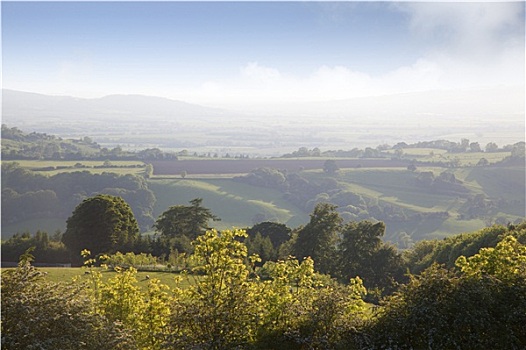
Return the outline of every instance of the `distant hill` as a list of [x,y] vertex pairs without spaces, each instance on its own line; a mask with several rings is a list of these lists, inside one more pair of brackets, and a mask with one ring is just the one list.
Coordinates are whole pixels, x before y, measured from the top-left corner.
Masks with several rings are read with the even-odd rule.
[[87,118],[102,120],[126,119],[130,121],[146,117],[158,120],[176,118],[210,118],[222,116],[225,111],[165,98],[140,95],[111,95],[100,98],[87,99],[64,96],[54,96],[3,89],[3,100],[2,115],[4,123],[23,126],[29,121],[42,118],[53,118],[57,120],[67,120]]

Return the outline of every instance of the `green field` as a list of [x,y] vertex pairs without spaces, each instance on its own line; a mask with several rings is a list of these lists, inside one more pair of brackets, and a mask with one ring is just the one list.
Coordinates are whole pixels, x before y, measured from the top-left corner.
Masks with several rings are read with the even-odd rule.
[[[485,158],[490,163],[496,163],[511,155],[511,151],[493,152],[472,152],[450,153],[446,150],[429,148],[404,148],[402,158],[405,159],[414,159],[423,162],[449,162],[457,158],[460,166],[475,166],[481,158]],[[388,150],[384,153],[395,155],[397,151],[393,150]]]
[[104,161],[99,161],[85,160],[79,161],[47,160],[18,160],[15,162],[25,169],[31,170],[40,174],[48,176],[52,176],[59,173],[81,171],[88,171],[94,174],[99,174],[105,172],[110,172],[124,175],[127,174],[140,174],[144,173],[144,163],[140,161],[111,161],[111,166],[104,166]]
[[[432,172],[436,176],[445,171],[454,175],[469,192],[456,195],[445,192],[433,192],[424,187],[415,186],[415,178],[416,174],[404,169],[349,169],[341,170],[334,177],[346,190],[374,200],[402,208],[407,214],[416,213],[448,212],[450,216],[446,219],[426,219],[415,225],[392,222],[387,225],[387,236],[394,235],[402,231],[406,232],[416,240],[446,237],[454,233],[471,232],[487,226],[488,222],[482,218],[458,219],[469,198],[481,193],[487,199],[503,202],[497,212],[492,213],[493,217],[502,217],[511,222],[525,217],[525,169],[521,167],[471,167],[450,169],[429,167],[419,168],[417,172]],[[313,181],[323,181],[327,175],[320,171],[304,171],[304,176]]]
[[[180,283],[175,281],[179,274],[170,272],[148,271],[139,271],[136,276],[138,282],[138,286],[145,292],[147,289],[148,281],[155,278],[160,280],[160,282],[172,288],[179,287],[185,288],[194,283],[200,278],[192,275],[187,278],[183,278]],[[64,283],[71,282],[74,278],[78,278],[82,281],[89,281],[90,276],[85,273],[86,269],[82,268],[42,267],[37,267],[38,271],[45,273],[45,278],[49,281],[59,283]],[[102,278],[104,282],[115,276],[116,272],[112,270],[105,270],[99,269],[102,273]],[[13,268],[2,268],[2,272]]]
[[[418,166],[415,173],[403,168],[344,168],[332,177],[319,170],[307,170],[299,173],[310,181],[322,183],[329,178],[337,181],[339,188],[362,196],[369,202],[377,201],[380,205],[389,205],[403,210],[406,215],[428,214],[448,212],[449,218],[426,218],[412,222],[386,222],[388,239],[402,232],[409,234],[415,241],[430,238],[440,238],[454,234],[477,230],[492,224],[499,218],[500,223],[513,222],[525,218],[525,168],[520,166],[502,166],[443,168],[445,167]],[[154,177],[148,180],[148,187],[154,192],[156,199],[153,215],[155,219],[172,205],[188,205],[189,201],[196,198],[203,198],[203,205],[223,220],[209,223],[215,228],[250,227],[260,221],[277,221],[293,228],[306,224],[310,214],[285,200],[283,192],[234,181],[231,177],[193,174],[184,178],[179,177],[164,178]],[[465,192],[434,191],[415,184],[416,177],[422,172],[432,172],[436,179],[442,172],[453,173],[465,188]],[[29,220],[5,227],[5,232],[34,232],[39,229],[50,233],[65,229],[65,220],[49,219]],[[481,195],[488,201],[492,201],[497,207],[488,211],[485,217],[465,217],[467,201],[477,195]],[[74,166],[77,162],[21,161],[22,167],[33,168],[56,166]],[[142,172],[143,168],[80,168],[76,170],[119,172]],[[465,162],[477,159],[480,153],[457,154]],[[135,161],[113,162],[116,166],[127,166],[139,164]],[[429,155],[431,149],[407,149],[423,155]],[[82,161],[84,166],[101,166],[101,161]],[[433,150],[433,157],[444,156],[440,150]],[[507,152],[483,154],[505,157]],[[71,171],[67,168],[54,171]]]
[[203,206],[211,209],[214,214],[220,217],[221,221],[212,223],[213,226],[219,229],[225,229],[235,227],[249,227],[254,224],[253,218],[263,215],[266,220],[281,222],[291,227],[296,227],[308,221],[308,215],[283,199],[281,193],[277,191],[236,182],[229,179],[177,179],[149,180],[149,188],[155,193],[157,200],[154,210],[154,216],[157,217],[170,206],[182,204],[187,205],[189,201],[195,198],[203,198]]

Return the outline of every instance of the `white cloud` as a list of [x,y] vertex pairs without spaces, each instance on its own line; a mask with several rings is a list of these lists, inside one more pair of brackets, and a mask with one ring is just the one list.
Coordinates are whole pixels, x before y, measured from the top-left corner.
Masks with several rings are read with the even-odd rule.
[[480,60],[489,59],[521,43],[524,44],[524,4],[520,2],[472,3],[458,3],[440,2],[436,3],[420,2],[413,3],[403,3],[396,5],[400,10],[408,13],[410,17],[410,27],[414,35],[436,46],[430,49],[450,54]]
[[525,64],[524,35],[524,4],[520,2],[500,3],[487,3],[412,2],[392,4],[392,8],[407,14],[409,27],[414,39],[425,48],[423,55],[410,64],[398,67],[382,75],[371,75],[366,71],[342,65],[322,65],[307,74],[301,76],[258,61],[249,62],[238,68],[238,75],[227,79],[210,79],[197,88],[180,91],[172,91],[172,97],[187,100],[191,102],[221,105],[279,104],[337,100],[361,97],[434,90],[452,90],[501,86],[524,86]]
[[267,84],[279,81],[281,78],[280,72],[276,69],[259,65],[258,62],[250,62],[245,66],[241,68],[241,75],[251,81],[255,81],[255,82]]

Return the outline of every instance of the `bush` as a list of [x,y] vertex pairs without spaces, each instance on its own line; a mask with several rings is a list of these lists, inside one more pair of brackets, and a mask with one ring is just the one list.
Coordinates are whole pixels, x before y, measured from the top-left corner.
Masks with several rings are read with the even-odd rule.
[[57,284],[46,281],[42,274],[30,265],[31,257],[25,253],[17,269],[2,272],[1,307],[1,321],[2,348],[8,350],[37,349],[50,350],[61,349],[65,350],[88,349],[98,350],[125,349],[135,349],[134,341],[131,335],[117,322],[111,322],[106,318],[93,312],[94,306],[84,292],[81,284]]

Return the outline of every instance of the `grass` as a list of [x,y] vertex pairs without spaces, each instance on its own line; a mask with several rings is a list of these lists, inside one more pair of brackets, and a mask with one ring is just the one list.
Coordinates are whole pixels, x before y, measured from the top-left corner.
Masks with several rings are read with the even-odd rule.
[[[186,288],[195,283],[200,277],[191,275],[187,278],[183,278],[180,283],[176,282],[176,278],[180,274],[169,272],[152,271],[144,272],[139,271],[136,276],[138,285],[142,290],[143,292],[147,290],[148,281],[155,278],[160,280],[161,283],[167,285],[172,289],[176,287]],[[70,282],[76,277],[85,282],[89,281],[90,276],[85,273],[85,268],[39,267],[38,270],[44,273],[46,273],[45,278],[49,281],[57,283],[65,283]],[[117,273],[112,270],[100,270],[102,273],[102,280],[105,282],[114,277]],[[12,268],[2,268],[2,272],[3,272]]]
[[[418,148],[413,149],[409,148],[403,150],[403,154],[404,158],[409,158],[413,157],[419,161],[428,162],[448,162],[458,158],[460,166],[474,166],[479,162],[481,158],[485,158],[490,163],[494,163],[499,162],[506,157],[511,155],[511,152],[474,152],[452,153],[448,153],[447,151],[438,149]],[[389,151],[389,153],[394,153],[394,151]]]
[[[99,174],[105,172],[110,172],[120,174],[142,174],[144,171],[144,163],[140,161],[111,161],[111,167],[102,167],[105,161],[95,161],[87,160],[79,161],[47,160],[17,160],[16,162],[23,168],[48,176],[52,176],[57,174],[66,172],[87,171],[94,174]],[[47,168],[52,168],[50,167],[59,168],[54,170],[44,170]],[[80,164],[85,167],[75,167],[76,164]],[[141,166],[139,167],[131,167],[133,166]]]
[[[503,199],[509,204],[500,204],[500,211],[493,216],[501,216],[513,222],[516,218],[525,218],[525,169],[521,167],[470,167],[450,169],[428,167],[418,168],[417,172],[431,171],[436,176],[445,171],[453,173],[456,177],[469,192],[455,194],[435,192],[423,187],[415,186],[415,180],[416,174],[406,170],[398,169],[365,168],[340,170],[334,178],[343,188],[368,198],[402,208],[408,213],[449,212],[449,218],[443,219],[434,218],[424,219],[419,222],[402,224],[395,222],[389,223],[386,236],[396,236],[397,232],[405,231],[412,236],[414,240],[442,238],[455,233],[475,231],[487,226],[487,222],[482,218],[466,219],[459,220],[460,209],[467,202],[467,197],[482,194],[487,198],[498,200]],[[320,171],[305,171],[304,175],[314,181],[323,181],[328,176]]]
[[283,199],[280,192],[236,182],[229,179],[199,179],[149,180],[149,187],[156,195],[157,200],[154,210],[155,218],[172,205],[188,205],[189,201],[195,198],[203,198],[203,205],[211,210],[216,215],[223,219],[212,224],[215,228],[222,229],[237,227],[249,227],[254,224],[253,219],[257,215],[263,215],[266,219],[281,222],[291,227],[295,227],[308,222],[308,215]]

